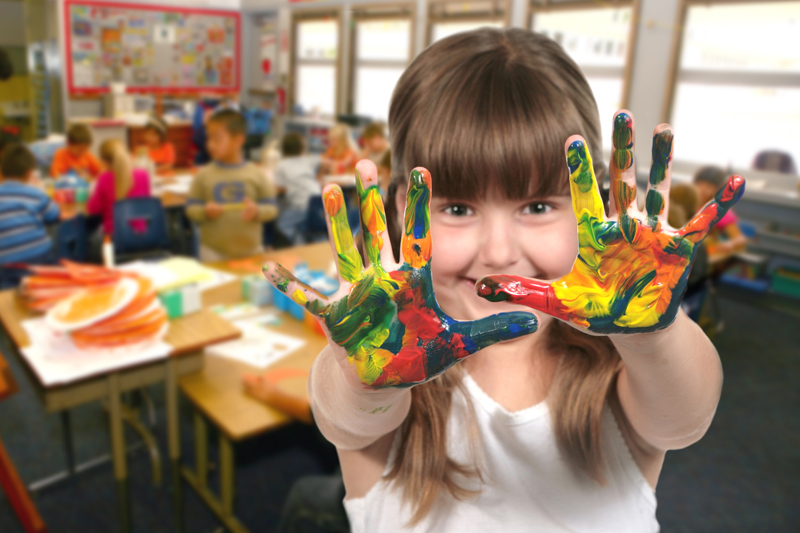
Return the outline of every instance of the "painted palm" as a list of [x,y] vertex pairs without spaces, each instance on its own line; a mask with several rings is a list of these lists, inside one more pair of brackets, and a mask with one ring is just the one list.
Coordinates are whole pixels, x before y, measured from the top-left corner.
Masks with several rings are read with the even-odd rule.
[[577,136],[567,140],[567,153],[573,209],[578,223],[579,253],[571,272],[553,282],[503,275],[489,276],[477,281],[478,294],[491,301],[505,301],[523,304],[568,322],[579,328],[602,334],[649,332],[667,327],[676,316],[698,246],[711,229],[743,194],[745,182],[741,176],[733,176],[711,201],[681,229],[672,229],[665,223],[670,179],[673,134],[667,126],[658,126],[653,141],[653,158],[644,214],[636,206],[636,185],[633,161],[633,120],[627,112],[620,112],[615,118],[612,157],[610,166],[612,201],[610,216],[606,217],[593,170],[591,157],[583,139]]
[[323,197],[340,277],[340,288],[329,300],[297,279],[280,265],[268,264],[263,268],[267,279],[320,319],[333,348],[350,378],[370,388],[401,387],[416,385],[434,378],[459,361],[487,346],[536,331],[537,323],[534,315],[522,312],[505,313],[470,322],[455,321],[440,309],[435,299],[431,277],[431,244],[429,203],[431,195],[431,179],[427,170],[418,167],[411,172],[404,218],[400,264],[394,261],[386,229],[386,219],[377,181],[375,165],[368,161],[362,161],[357,165],[356,177],[365,250],[369,263],[365,268],[352,238],[341,189],[337,186],[325,188]]

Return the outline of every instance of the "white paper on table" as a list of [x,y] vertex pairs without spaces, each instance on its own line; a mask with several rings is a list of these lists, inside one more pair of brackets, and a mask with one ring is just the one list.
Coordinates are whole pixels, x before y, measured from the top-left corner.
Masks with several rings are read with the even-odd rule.
[[206,349],[206,354],[234,359],[258,368],[265,368],[307,344],[303,339],[282,334],[264,325],[278,318],[269,313],[257,317],[234,321],[233,325],[242,331],[242,336],[235,340],[211,346]]
[[114,348],[82,349],[75,346],[68,334],[57,333],[47,326],[43,318],[34,318],[21,323],[31,343],[28,347],[22,348],[21,352],[44,386],[50,386],[68,383],[117,370],[165,358],[172,350],[172,346],[160,340]]
[[[135,261],[118,266],[120,270],[132,272],[148,278],[154,283],[157,291],[177,287],[182,284],[179,271],[167,268],[158,262]],[[201,292],[238,279],[235,275],[213,269],[201,264],[193,259],[175,257],[164,261],[171,261],[173,265],[183,261],[189,270],[202,272],[201,279],[188,279],[185,284],[196,283]]]

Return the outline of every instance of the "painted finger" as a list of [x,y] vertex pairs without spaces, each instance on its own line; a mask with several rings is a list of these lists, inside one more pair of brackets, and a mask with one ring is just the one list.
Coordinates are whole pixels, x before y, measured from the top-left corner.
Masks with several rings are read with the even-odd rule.
[[744,192],[745,188],[745,179],[739,175],[733,175],[729,179],[725,186],[718,191],[714,199],[704,206],[702,210],[689,221],[678,233],[680,235],[691,242],[695,243],[699,242],[706,237],[709,232],[722,218],[735,203],[740,199]]
[[354,243],[347,215],[347,211],[342,191],[338,185],[327,185],[323,191],[323,200],[330,238],[334,254],[336,256],[340,278],[350,283],[355,283],[360,279],[363,268],[361,256]]
[[490,316],[482,319],[468,322],[456,322],[451,328],[452,332],[463,334],[470,342],[465,344],[466,351],[471,354],[496,343],[515,339],[519,337],[533,333],[538,330],[538,320],[534,314],[523,312],[509,312]]
[[411,171],[406,199],[401,250],[403,261],[413,268],[420,268],[429,262],[431,256],[430,211],[431,187],[431,177],[429,171],[421,167],[417,167]]
[[558,316],[559,302],[555,294],[551,283],[533,279],[515,276],[493,275],[479,279],[476,284],[477,294],[487,300],[494,302],[505,302],[524,305],[554,316]]
[[574,135],[567,139],[566,144],[567,161],[570,174],[570,186],[574,213],[579,224],[588,221],[586,217],[604,220],[604,208],[602,199],[600,195],[592,164],[592,158],[584,139],[580,136]]
[[630,242],[634,239],[636,227],[636,218],[640,215],[637,203],[637,192],[634,153],[634,145],[635,133],[633,116],[626,110],[620,110],[614,118],[614,128],[612,138],[612,148],[610,168],[610,190],[612,199],[609,213],[612,218],[616,217],[624,236]]
[[367,257],[370,262],[376,269],[393,270],[394,262],[390,241],[386,229],[386,216],[378,182],[377,170],[375,164],[369,160],[362,160],[356,166],[356,183],[359,200],[361,225],[364,238],[364,245]]
[[296,303],[304,307],[314,314],[320,316],[324,314],[329,303],[326,297],[313,288],[296,278],[288,269],[277,263],[272,262],[268,262],[262,266],[263,276],[278,290],[288,296]]
[[673,142],[673,134],[671,128],[668,124],[660,124],[655,128],[652,149],[652,159],[649,182],[645,202],[646,220],[648,225],[654,230],[659,230],[662,225],[666,224],[668,209],[672,164]]

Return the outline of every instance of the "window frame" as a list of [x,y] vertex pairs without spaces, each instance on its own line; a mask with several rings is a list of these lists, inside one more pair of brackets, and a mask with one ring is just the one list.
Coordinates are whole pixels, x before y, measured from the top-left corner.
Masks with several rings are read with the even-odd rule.
[[[352,9],[350,31],[350,48],[348,58],[347,86],[346,88],[347,100],[345,112],[349,114],[355,114],[356,82],[357,71],[359,66],[390,67],[406,67],[415,59],[416,11],[416,3],[412,2],[397,2],[399,3],[354,5]],[[379,61],[375,60],[360,62],[357,56],[358,52],[357,26],[360,21],[380,21],[393,19],[408,20],[410,24],[409,47],[408,61],[404,62],[398,61]]]
[[[557,11],[568,11],[631,8],[631,19],[629,29],[625,63],[622,69],[622,81],[621,108],[627,108],[629,101],[633,67],[637,42],[640,19],[641,0],[607,0],[601,3],[589,0],[564,0],[554,3],[547,0],[531,0],[528,4],[526,19],[526,29],[533,31],[533,19],[536,13],[547,13]],[[585,77],[616,78],[619,71],[617,67],[586,67],[578,65]],[[613,72],[614,76],[608,75]]]
[[[300,60],[297,53],[298,39],[298,25],[303,22],[318,21],[325,21],[333,19],[336,23],[338,49],[341,50],[342,38],[342,14],[340,8],[329,8],[327,9],[306,9],[293,11],[291,15],[290,58],[291,69],[290,67],[288,86],[288,106],[290,116],[294,116],[294,108],[297,102],[297,74],[298,64],[313,64],[317,61]],[[334,62],[334,114],[330,118],[335,119],[337,115],[341,113],[339,98],[342,89],[341,84],[341,71],[343,63],[342,54],[337,52],[337,56]],[[328,61],[321,61],[318,63],[328,65]]]
[[[676,24],[679,33],[674,40],[671,52],[667,84],[667,88],[662,106],[662,122],[671,122],[675,108],[678,84],[682,81],[688,81],[682,77],[682,69],[680,64],[685,37],[684,32],[690,7],[751,4],[756,5],[764,2],[760,0],[681,0],[677,11]],[[800,89],[800,73],[778,73],[748,72],[730,70],[724,71],[714,70],[686,69],[689,73],[689,81],[698,81],[722,85],[735,85],[787,87],[795,87]],[[797,3],[798,0],[769,0],[770,3],[791,2]],[[793,79],[797,81],[794,85],[780,82]]]
[[445,4],[461,5],[462,6],[470,4],[462,1],[452,0],[428,0],[428,4],[426,22],[426,46],[430,46],[433,42],[433,29],[435,24],[451,22],[480,22],[502,20],[503,27],[507,28],[511,26],[511,0],[483,0],[493,4],[492,11],[487,18],[487,12],[476,11],[471,12],[442,15],[438,13],[438,6]]

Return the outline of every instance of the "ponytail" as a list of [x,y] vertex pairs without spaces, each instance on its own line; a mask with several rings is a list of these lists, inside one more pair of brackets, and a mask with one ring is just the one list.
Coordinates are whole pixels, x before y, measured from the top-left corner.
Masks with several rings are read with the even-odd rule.
[[121,141],[114,139],[109,139],[102,143],[100,150],[101,159],[110,167],[114,177],[114,187],[116,200],[124,199],[128,195],[133,184],[133,166],[130,155]]

